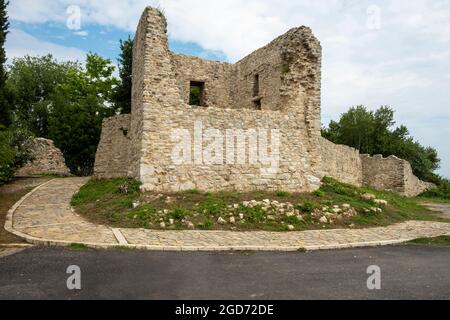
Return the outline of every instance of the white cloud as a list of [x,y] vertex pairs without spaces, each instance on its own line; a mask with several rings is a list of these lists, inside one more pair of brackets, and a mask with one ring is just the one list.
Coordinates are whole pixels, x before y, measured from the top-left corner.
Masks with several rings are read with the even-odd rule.
[[82,37],[86,37],[90,34],[89,33],[88,31],[78,31],[74,32],[74,34]]
[[86,56],[85,52],[77,48],[67,47],[43,41],[40,40],[18,29],[12,29],[7,37],[6,50],[9,61],[16,57],[22,57],[25,55],[45,55],[50,53],[59,60],[75,60],[84,61]]

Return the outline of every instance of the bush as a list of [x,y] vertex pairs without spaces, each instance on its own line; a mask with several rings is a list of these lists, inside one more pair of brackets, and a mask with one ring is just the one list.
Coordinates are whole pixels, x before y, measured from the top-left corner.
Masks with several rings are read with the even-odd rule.
[[302,204],[297,205],[296,208],[297,209],[305,213],[311,214],[317,207],[317,205],[313,203],[306,201],[308,202],[306,202]]
[[0,131],[0,185],[3,184],[11,179],[14,173],[13,165],[14,165],[15,154],[15,150],[10,146],[11,135],[9,131]]
[[25,130],[18,129],[14,130],[0,130],[0,185],[6,183],[13,178],[15,170],[19,168],[32,159],[30,151],[30,146],[32,139],[31,134]]
[[441,179],[436,188],[434,188],[422,194],[422,196],[427,197],[434,198],[438,198],[450,200],[450,181],[446,179]]

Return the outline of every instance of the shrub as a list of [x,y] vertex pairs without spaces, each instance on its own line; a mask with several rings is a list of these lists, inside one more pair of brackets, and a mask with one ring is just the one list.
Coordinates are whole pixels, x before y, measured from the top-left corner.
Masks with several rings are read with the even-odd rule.
[[184,218],[186,214],[184,209],[180,208],[176,208],[172,211],[171,216],[172,218],[179,221],[183,219]]
[[326,196],[326,193],[324,191],[320,190],[315,190],[317,191],[313,192],[314,195],[321,198]]
[[0,130],[0,185],[5,183],[11,179],[14,175],[14,171],[19,168],[32,159],[32,156],[30,152],[30,147],[32,139],[31,134],[25,130],[17,129],[11,130]]
[[306,202],[302,204],[297,205],[296,208],[297,209],[305,213],[311,214],[317,207],[317,205],[311,202],[307,202],[309,201]]
[[422,194],[421,196],[433,198],[438,198],[450,200],[450,181],[446,179],[442,179],[437,186],[437,187],[430,190]]

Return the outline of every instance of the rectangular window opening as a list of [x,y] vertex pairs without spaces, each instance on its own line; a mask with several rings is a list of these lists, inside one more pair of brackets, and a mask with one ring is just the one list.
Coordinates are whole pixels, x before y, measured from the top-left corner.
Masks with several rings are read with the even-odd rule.
[[253,100],[254,108],[257,110],[262,110],[262,101],[261,103],[262,98],[260,96],[260,91],[259,74],[257,74],[254,76],[253,89],[253,97],[252,102]]
[[260,92],[259,83],[259,74],[257,74],[254,76],[253,91],[253,97],[259,97],[259,90]]
[[189,105],[194,106],[203,106],[204,98],[204,92],[205,82],[195,81],[191,81],[190,84],[190,92]]

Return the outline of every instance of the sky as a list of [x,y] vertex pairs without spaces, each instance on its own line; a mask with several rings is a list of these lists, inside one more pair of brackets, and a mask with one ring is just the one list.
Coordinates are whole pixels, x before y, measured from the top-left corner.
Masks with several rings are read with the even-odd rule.
[[396,112],[397,125],[404,124],[409,128],[412,136],[422,144],[436,148],[442,160],[440,174],[450,179],[450,0],[211,0],[36,0],[11,0],[8,9],[11,24],[6,46],[8,61],[27,54],[40,55],[51,53],[59,60],[84,60],[86,53],[95,52],[116,62],[119,52],[119,40],[134,35],[139,18],[146,6],[151,5],[160,8],[167,17],[170,47],[173,51],[221,61],[235,62],[293,27],[304,25],[311,27],[321,42],[323,49],[322,120],[324,126],[354,105],[364,105],[373,111],[383,105],[390,105]]

